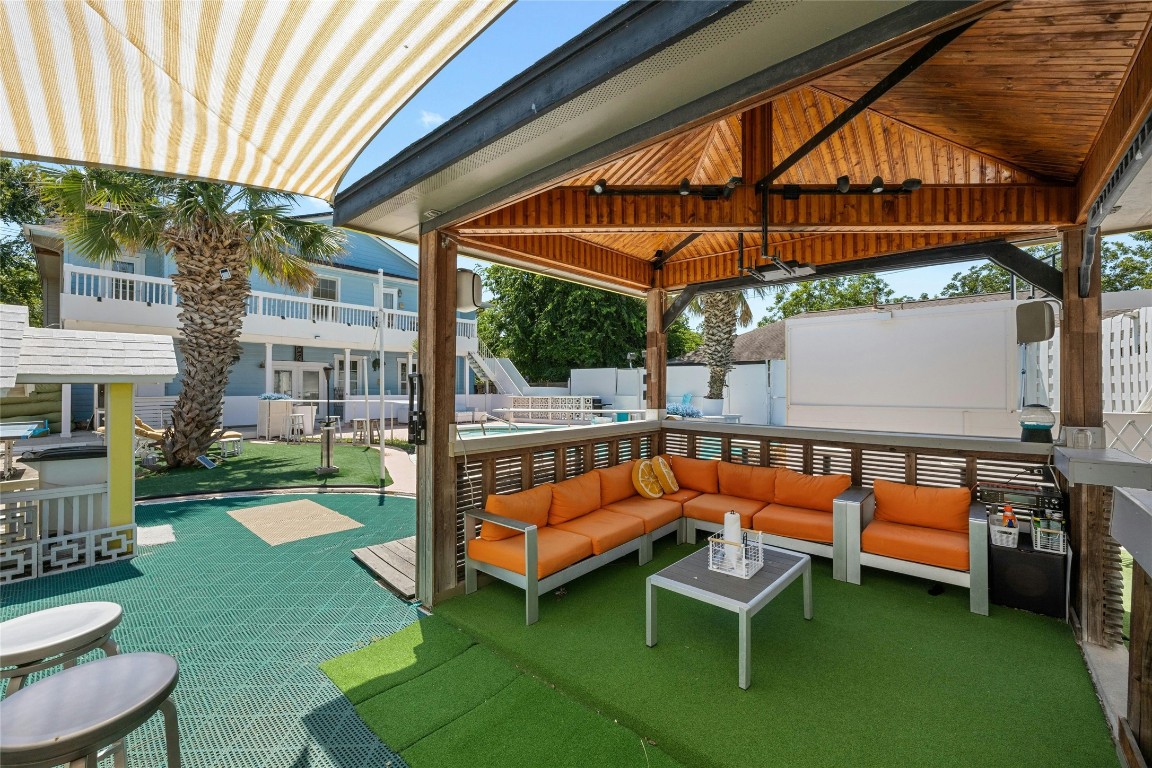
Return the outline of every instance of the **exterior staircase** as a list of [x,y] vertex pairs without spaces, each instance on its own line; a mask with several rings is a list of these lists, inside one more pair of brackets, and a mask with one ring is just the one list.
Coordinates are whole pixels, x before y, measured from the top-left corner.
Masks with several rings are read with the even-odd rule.
[[499,393],[504,394],[522,396],[528,393],[529,386],[510,359],[493,357],[485,346],[481,343],[477,352],[469,351],[466,358],[469,367],[477,378],[493,383]]

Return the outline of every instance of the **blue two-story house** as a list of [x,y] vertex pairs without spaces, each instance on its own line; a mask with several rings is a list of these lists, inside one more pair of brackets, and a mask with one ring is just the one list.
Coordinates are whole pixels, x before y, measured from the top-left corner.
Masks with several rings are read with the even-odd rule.
[[[259,395],[270,392],[315,402],[347,417],[364,414],[365,408],[375,417],[381,380],[386,397],[396,401],[407,399],[407,375],[414,363],[417,326],[418,268],[415,262],[382,239],[347,229],[346,251],[331,264],[315,265],[316,279],[310,291],[300,292],[271,283],[254,271],[251,275],[251,290],[241,337],[241,353],[231,368],[223,419],[225,426],[256,425]],[[158,252],[124,253],[111,263],[98,264],[84,258],[65,242],[59,227],[48,224],[25,226],[25,234],[33,243],[43,287],[44,323],[51,327],[164,334],[176,337],[177,358],[181,364],[177,301],[170,276],[176,270],[170,256]],[[475,314],[459,312],[457,323],[457,391],[467,392],[472,376],[464,358],[477,347]],[[170,384],[138,387],[138,412],[175,398],[183,384],[179,378]],[[84,420],[100,405],[93,387],[75,386],[68,395],[72,421]]]

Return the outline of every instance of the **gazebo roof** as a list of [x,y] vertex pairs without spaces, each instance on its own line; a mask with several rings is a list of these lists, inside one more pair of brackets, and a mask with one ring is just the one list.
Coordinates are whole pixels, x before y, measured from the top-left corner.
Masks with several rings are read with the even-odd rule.
[[[1152,226],[1152,165],[1144,162],[1152,147],[1152,2],[1113,0],[1086,5],[1070,0],[1020,0],[1016,2],[845,3],[762,3],[700,9],[692,19],[631,3],[336,197],[336,222],[406,240],[438,228],[468,253],[627,292],[774,281],[962,258],[1020,258],[1005,242],[1055,238],[1061,229],[1087,224],[1108,233]],[[915,192],[900,188],[905,179],[919,180]],[[848,192],[836,194],[841,176],[849,178]],[[883,193],[869,191],[875,176],[883,181]],[[626,39],[630,56],[612,58]],[[777,271],[776,261],[806,270]],[[609,192],[591,194],[600,179]]]

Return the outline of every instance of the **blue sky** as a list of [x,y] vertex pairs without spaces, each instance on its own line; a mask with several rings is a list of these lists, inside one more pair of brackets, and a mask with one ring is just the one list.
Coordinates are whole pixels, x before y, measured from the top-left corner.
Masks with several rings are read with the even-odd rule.
[[[341,187],[348,186],[448,119],[513,77],[622,4],[621,0],[521,0],[513,5],[436,76],[382,129],[349,170]],[[881,274],[898,295],[918,297],[923,292],[934,296],[954,275],[980,262],[959,263],[889,272]],[[317,212],[329,210],[328,204],[318,200],[301,199],[300,212]],[[749,297],[758,320],[766,312],[772,298],[758,299]],[[395,243],[404,253],[416,258],[416,247],[406,243]],[[484,263],[461,257],[460,267],[473,267]]]

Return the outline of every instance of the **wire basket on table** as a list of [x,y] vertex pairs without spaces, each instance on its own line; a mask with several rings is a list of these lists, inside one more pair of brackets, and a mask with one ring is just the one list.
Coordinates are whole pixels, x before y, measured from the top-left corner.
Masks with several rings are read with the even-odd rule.
[[[1038,521],[1034,521],[1032,531],[1033,548],[1038,551],[1048,552],[1058,554],[1065,554],[1067,550],[1067,541],[1065,531],[1060,528],[1042,528],[1037,525]],[[1056,521],[1045,521],[1047,525],[1052,525]]]
[[988,524],[992,544],[996,546],[1010,548],[1016,548],[1018,543],[1019,527],[1008,527],[1003,525],[1003,516],[998,514],[989,515]]
[[750,538],[748,531],[741,531],[741,542],[732,542],[724,539],[722,532],[709,537],[709,570],[736,576],[745,579],[749,578],[763,566],[762,549],[759,540]]

